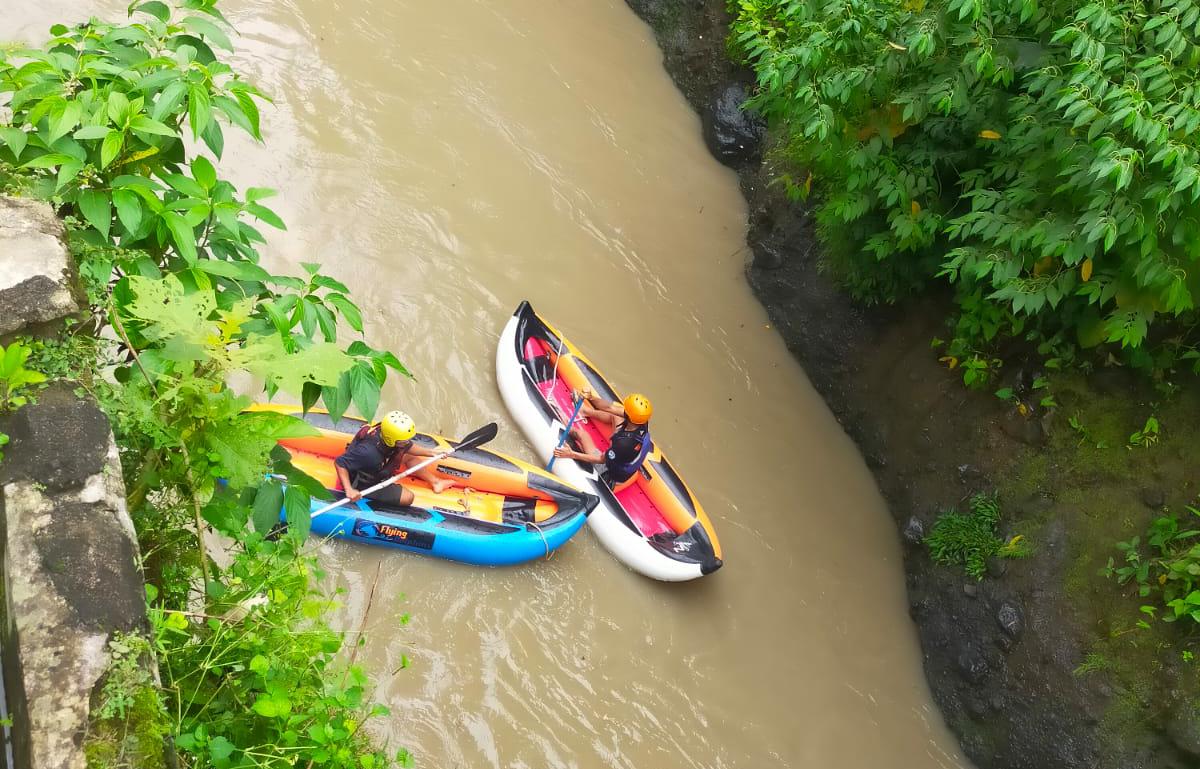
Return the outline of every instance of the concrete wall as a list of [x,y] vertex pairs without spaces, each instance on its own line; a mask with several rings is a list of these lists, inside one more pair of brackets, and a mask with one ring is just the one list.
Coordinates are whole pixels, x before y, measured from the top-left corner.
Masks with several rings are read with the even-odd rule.
[[[91,399],[78,396],[70,383],[57,383],[37,394],[36,401],[12,414],[0,415],[0,430],[11,436],[0,466],[0,556],[3,564],[4,616],[0,631],[5,689],[14,723],[11,730],[14,764],[17,769],[85,769],[83,745],[95,696],[110,664],[109,642],[115,633],[146,631],[144,592],[135,530],[125,507],[125,492],[116,448],[106,416]],[[0,197],[0,334],[9,335],[34,326],[44,329],[77,310],[70,258],[64,243],[62,225],[46,205]]]

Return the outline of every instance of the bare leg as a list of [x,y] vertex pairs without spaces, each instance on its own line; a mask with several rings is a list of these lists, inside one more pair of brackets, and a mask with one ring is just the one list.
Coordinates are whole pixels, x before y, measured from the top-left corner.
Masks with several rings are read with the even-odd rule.
[[580,416],[592,419],[605,424],[611,425],[615,425],[617,420],[617,416],[609,412],[595,409],[590,402],[585,399],[580,410]]
[[572,437],[578,442],[581,452],[590,454],[598,452],[598,448],[587,432],[578,427],[573,427],[571,433]]
[[[435,493],[440,493],[453,485],[453,481],[437,477],[435,473],[432,464],[415,473],[415,475],[429,483]],[[425,459],[420,457],[406,457],[404,463],[406,467],[412,467]]]

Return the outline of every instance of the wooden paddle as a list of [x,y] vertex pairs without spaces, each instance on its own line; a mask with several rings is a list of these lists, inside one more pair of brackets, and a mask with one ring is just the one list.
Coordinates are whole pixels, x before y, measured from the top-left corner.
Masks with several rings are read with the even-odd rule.
[[[492,422],[476,430],[465,437],[454,447],[449,450],[428,458],[400,473],[361,491],[360,495],[365,496],[393,484],[406,477],[458,451],[477,447],[494,439],[498,432],[498,425]],[[325,506],[312,513],[310,518],[314,518],[341,506],[350,501],[349,496]]]

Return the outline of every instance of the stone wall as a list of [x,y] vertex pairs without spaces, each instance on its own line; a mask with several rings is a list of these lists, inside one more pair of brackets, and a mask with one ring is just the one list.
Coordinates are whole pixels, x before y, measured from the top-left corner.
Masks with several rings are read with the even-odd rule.
[[[4,586],[3,620],[0,631],[5,689],[12,718],[11,740],[15,769],[85,769],[84,743],[92,723],[91,712],[111,661],[109,643],[115,634],[146,631],[144,592],[135,530],[125,507],[125,492],[116,448],[107,418],[92,399],[78,395],[72,383],[54,383],[17,412],[0,416],[0,430],[11,437],[0,466],[0,541]],[[0,334],[10,336],[25,329],[43,331],[78,310],[70,260],[61,224],[47,205],[0,197]]]

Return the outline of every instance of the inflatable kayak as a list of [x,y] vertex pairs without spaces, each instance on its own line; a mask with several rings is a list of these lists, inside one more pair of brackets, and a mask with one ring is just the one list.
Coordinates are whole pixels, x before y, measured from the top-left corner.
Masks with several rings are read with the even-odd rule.
[[[633,570],[663,581],[688,581],[715,571],[722,565],[721,550],[713,526],[693,494],[656,445],[652,445],[638,474],[612,489],[599,474],[603,467],[565,459],[554,461],[553,472],[570,484],[590,492],[601,500],[587,522],[605,547]],[[508,408],[541,458],[548,462],[573,409],[572,391],[587,388],[601,397],[618,402],[622,399],[580,351],[537,315],[527,301],[522,303],[503,330],[497,350],[497,374],[500,391]],[[583,426],[600,450],[607,450],[612,427],[588,421]]]
[[[444,458],[434,465],[437,476],[453,479],[455,485],[437,495],[426,482],[411,476],[401,483],[416,495],[413,506],[386,508],[363,498],[312,519],[312,533],[391,547],[477,565],[510,565],[548,556],[576,533],[598,501],[594,496],[569,487],[553,475],[520,460],[478,447]],[[324,410],[311,410],[304,415],[300,406],[260,404],[251,409],[293,414],[320,430],[319,436],[284,439],[279,442],[291,453],[293,464],[319,481],[339,499],[345,497],[333,463],[365,421],[345,416],[335,424]],[[454,443],[440,436],[418,433],[413,441],[436,452],[451,448]],[[314,498],[311,510],[316,510],[328,503]]]

